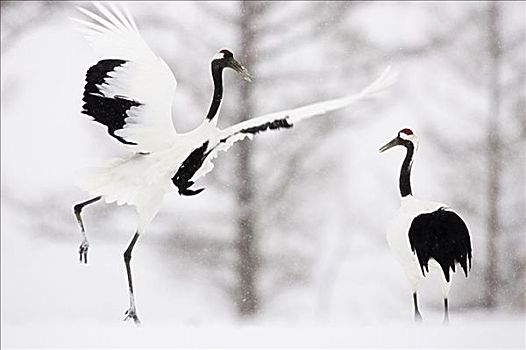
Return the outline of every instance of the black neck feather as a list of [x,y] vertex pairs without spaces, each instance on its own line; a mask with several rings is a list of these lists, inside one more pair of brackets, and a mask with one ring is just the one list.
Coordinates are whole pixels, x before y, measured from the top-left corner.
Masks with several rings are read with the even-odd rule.
[[406,147],[407,152],[401,168],[399,182],[400,191],[402,198],[412,194],[410,179],[412,165],[414,153],[414,146],[412,142],[408,141],[404,141],[402,145]]
[[214,86],[214,91],[212,101],[206,118],[211,121],[217,114],[222,100],[223,94],[223,84],[222,77],[223,67],[220,65],[213,62],[211,66]]

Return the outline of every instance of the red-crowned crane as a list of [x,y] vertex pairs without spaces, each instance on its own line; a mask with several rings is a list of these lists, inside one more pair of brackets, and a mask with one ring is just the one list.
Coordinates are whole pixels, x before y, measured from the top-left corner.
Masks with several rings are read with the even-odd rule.
[[129,306],[124,318],[139,323],[135,303],[130,262],[133,246],[160,209],[164,195],[176,187],[180,195],[189,196],[199,194],[203,189],[191,189],[197,180],[213,169],[212,161],[220,151],[226,151],[237,141],[264,131],[290,128],[300,120],[349,106],[363,99],[374,96],[386,90],[396,79],[396,74],[387,69],[377,80],[357,94],[251,119],[224,129],[217,128],[217,119],[223,94],[222,73],[224,68],[231,68],[240,73],[245,80],[251,80],[247,70],[236,61],[229,50],[221,50],[213,58],[211,64],[214,92],[209,112],[199,127],[187,133],[177,133],[172,123],[171,112],[176,85],[176,80],[167,64],[151,50],[139,33],[132,17],[126,10],[122,11],[110,2],[106,8],[101,3],[93,2],[101,15],[84,9],[79,9],[93,21],[78,20],[83,26],[86,37],[101,59],[87,71],[82,113],[92,116],[93,120],[106,126],[108,133],[131,151],[126,158],[113,160],[108,164],[89,173],[79,184],[92,198],[74,206],[74,212],[80,226],[82,238],[79,253],[81,262],[87,263],[88,242],[81,216],[81,209],[85,206],[103,199],[108,203],[127,204],[135,207],[138,214],[138,227],[124,255],[129,291]]
[[448,322],[449,318],[448,309],[448,297],[451,281],[451,273],[455,271],[455,265],[460,264],[466,277],[471,267],[472,251],[469,231],[465,223],[458,214],[444,204],[435,202],[421,200],[413,197],[411,188],[410,177],[414,156],[418,148],[418,138],[410,129],[406,128],[398,132],[395,138],[380,148],[379,152],[383,152],[395,146],[403,146],[406,150],[406,155],[400,171],[399,186],[401,197],[401,205],[396,216],[389,225],[387,231],[387,240],[390,248],[400,263],[408,279],[413,294],[414,312],[415,321],[421,321],[422,317],[418,309],[417,292],[420,283],[429,271],[430,266],[439,272],[444,305],[444,323]]

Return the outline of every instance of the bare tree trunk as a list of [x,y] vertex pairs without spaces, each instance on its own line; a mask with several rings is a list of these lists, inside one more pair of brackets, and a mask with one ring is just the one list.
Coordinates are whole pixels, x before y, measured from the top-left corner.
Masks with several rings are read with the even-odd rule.
[[499,205],[501,197],[500,188],[501,169],[499,163],[501,159],[500,155],[501,143],[499,132],[499,119],[501,100],[500,80],[501,50],[500,45],[501,41],[500,34],[500,10],[498,2],[491,2],[488,6],[488,40],[490,76],[489,87],[490,101],[487,139],[488,145],[488,172],[487,195],[487,255],[485,277],[485,295],[484,302],[486,307],[490,308],[495,306],[497,302],[497,295],[499,279],[498,274],[498,242],[501,225],[500,220]]
[[[238,275],[237,300],[238,311],[241,316],[251,316],[258,310],[259,302],[257,287],[257,279],[259,264],[259,255],[257,245],[257,215],[255,209],[255,202],[253,176],[253,170],[251,165],[252,153],[252,143],[242,143],[239,149],[237,168],[237,196],[238,210],[237,225],[238,235],[237,242],[238,262],[237,271]],[[249,2],[240,2],[241,11],[240,32],[241,47],[240,58],[248,68],[253,68],[255,63],[253,42],[255,38],[255,33],[252,25],[255,18],[257,4]],[[253,86],[249,84],[243,84],[240,95],[240,116],[237,121],[247,120],[253,114]]]

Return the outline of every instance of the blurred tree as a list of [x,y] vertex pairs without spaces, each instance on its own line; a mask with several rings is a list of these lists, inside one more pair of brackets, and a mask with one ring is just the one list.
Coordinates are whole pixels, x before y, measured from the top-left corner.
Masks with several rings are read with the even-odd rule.
[[[239,144],[237,154],[223,155],[235,169],[235,174],[218,176],[228,179],[221,182],[235,184],[235,208],[233,214],[236,218],[237,285],[233,293],[240,315],[254,315],[261,306],[262,298],[267,301],[284,287],[308,278],[319,251],[311,255],[302,247],[313,245],[321,231],[312,224],[330,216],[331,206],[319,207],[320,198],[339,198],[337,186],[329,185],[342,174],[335,170],[339,155],[320,146],[331,141],[325,137],[331,132],[354,125],[355,120],[333,119],[329,117],[322,120],[310,121],[311,125],[291,132]],[[236,109],[231,111],[228,106],[223,109],[221,120],[227,119],[228,115],[238,115],[229,122],[238,122],[267,112],[288,108],[333,96],[339,96],[352,89],[346,77],[353,76],[354,87],[365,77],[358,66],[342,75],[339,67],[343,61],[353,60],[348,53],[343,54],[332,50],[338,38],[334,35],[355,5],[344,3],[308,3],[303,5],[265,2],[238,2],[238,12],[219,11],[217,7],[207,3],[200,5],[204,12],[229,24],[238,35],[240,48],[239,58],[257,77],[252,84],[240,84],[235,101]],[[307,201],[315,192],[316,201]],[[295,239],[296,245],[288,246]],[[264,254],[260,247],[265,245]]]
[[[259,72],[268,72],[262,82],[240,87],[238,116],[236,121],[244,120],[265,112],[267,108],[275,110],[311,100],[314,95],[320,91],[320,86],[308,82],[305,76],[323,73],[324,66],[319,70],[300,64],[291,70],[289,64],[278,63],[289,55],[292,48],[299,50],[327,35],[319,28],[328,17],[321,16],[322,22],[313,21],[311,16],[306,16],[305,12],[314,13],[320,10],[320,4],[305,5],[300,14],[290,9],[283,10],[282,4],[259,2],[239,2],[239,19],[234,21],[237,25],[241,49],[240,57],[250,69]],[[294,182],[294,173],[299,172],[300,159],[307,156],[303,151],[306,143],[300,141],[294,152],[269,152],[270,149],[285,149],[293,142],[287,142],[287,137],[279,137],[265,147],[263,151],[256,146],[261,143],[246,142],[240,145],[234,159],[236,171],[231,181],[236,182],[237,230],[237,263],[238,283],[236,297],[239,314],[244,315],[254,315],[260,307],[262,281],[271,277],[261,275],[262,262],[275,259],[267,259],[270,254],[263,254],[260,248],[265,235],[271,232],[281,231],[276,217],[275,208],[280,207],[279,202]],[[297,99],[276,96],[287,95],[287,90],[296,90],[300,84],[305,84],[303,88],[312,90]],[[278,15],[284,16],[282,23],[293,23],[306,29],[298,33],[296,27],[274,22]],[[271,268],[279,276],[290,276],[292,272],[284,265],[277,271]],[[295,79],[293,83],[277,83],[291,77]],[[262,105],[258,100],[272,101],[272,104]],[[276,156],[282,166],[275,168]],[[312,54],[313,60],[325,55]],[[254,164],[264,164],[271,165],[257,168]],[[275,277],[278,281],[288,277]],[[265,266],[267,272],[270,266]],[[278,289],[279,285],[272,284]],[[265,297],[271,296],[266,292]]]
[[[459,125],[465,125],[464,133],[474,136],[453,145],[436,122],[429,120],[429,126],[426,130],[429,137],[438,144],[451,164],[449,175],[446,179],[451,185],[453,202],[457,203],[475,219],[473,223],[475,241],[482,237],[476,233],[485,227],[484,243],[485,249],[479,252],[474,264],[484,266],[477,290],[481,291],[478,306],[489,308],[506,305],[524,310],[524,292],[526,255],[524,249],[525,206],[524,159],[525,90],[524,77],[526,71],[524,11],[517,11],[515,6],[508,3],[490,2],[482,6],[470,6],[464,9],[463,21],[467,24],[463,29],[452,34],[448,46],[438,57],[445,63],[444,68],[452,73],[462,89],[468,88],[472,98],[467,99],[456,90],[448,91],[437,91],[437,98],[446,99],[448,105],[454,106]],[[473,195],[466,198],[466,190]],[[466,188],[459,192],[453,188]],[[480,121],[482,115],[485,121]],[[476,178],[482,181],[472,181]]]
[[[236,246],[238,257],[237,265],[238,281],[238,290],[236,300],[238,310],[241,315],[251,315],[257,313],[259,306],[259,297],[257,287],[257,282],[260,260],[260,255],[257,243],[257,228],[258,220],[254,197],[255,189],[254,172],[252,166],[252,148],[250,144],[243,144],[236,156],[238,160],[234,180],[236,184],[237,222],[237,233]],[[254,70],[257,60],[256,49],[258,34],[255,23],[258,17],[264,15],[268,8],[264,3],[256,2],[240,2],[240,18],[237,22],[240,42],[240,56],[247,66]],[[250,84],[241,88],[239,92],[240,97],[238,115],[236,122],[240,122],[254,116],[255,108],[254,104],[255,96],[254,86]]]
[[26,34],[39,28],[52,20],[55,14],[64,8],[62,2],[46,1],[33,1],[29,2],[17,1],[2,1],[0,6],[2,19],[1,23],[2,31],[1,49],[3,54],[12,48],[12,46]]
[[489,78],[487,83],[489,95],[487,138],[488,153],[487,166],[488,171],[487,192],[487,211],[486,215],[487,225],[487,254],[485,278],[485,290],[484,303],[487,308],[496,306],[500,279],[498,271],[499,260],[498,243],[502,232],[500,206],[502,193],[501,188],[502,179],[501,158],[504,155],[500,129],[500,125],[502,98],[501,84],[502,58],[502,35],[500,6],[495,2],[489,2],[487,13],[487,23],[488,37],[487,51],[489,70]]

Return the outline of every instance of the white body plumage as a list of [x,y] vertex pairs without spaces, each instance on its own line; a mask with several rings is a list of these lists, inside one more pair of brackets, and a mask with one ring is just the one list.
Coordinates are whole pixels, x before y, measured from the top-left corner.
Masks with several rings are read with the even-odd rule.
[[[401,266],[409,282],[412,292],[416,292],[424,278],[416,253],[412,251],[408,233],[414,219],[421,214],[434,212],[440,208],[446,208],[446,205],[438,202],[420,200],[410,195],[401,198],[400,207],[396,213],[394,218],[390,221],[387,227],[386,238],[391,251]],[[440,266],[434,259],[430,259],[430,268],[440,275],[441,286],[443,295],[446,298],[450,289],[450,283],[445,279]]]
[[[171,192],[176,192],[176,188],[171,180],[178,168],[191,151],[200,146],[207,141],[211,144],[219,144],[219,136],[215,127],[205,121],[201,126],[187,133],[176,134],[171,141],[172,147],[146,153],[131,153],[125,158],[113,159],[103,166],[87,169],[76,184],[92,196],[101,196],[108,203],[115,202],[119,205],[128,204],[136,207],[139,216],[138,231],[143,232],[146,226],[153,218],[159,209],[166,193]],[[210,158],[195,176],[191,180],[195,181],[214,168]]]

